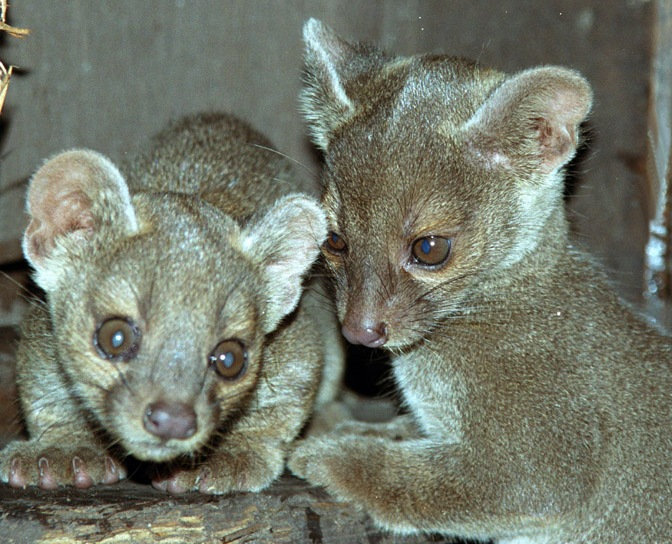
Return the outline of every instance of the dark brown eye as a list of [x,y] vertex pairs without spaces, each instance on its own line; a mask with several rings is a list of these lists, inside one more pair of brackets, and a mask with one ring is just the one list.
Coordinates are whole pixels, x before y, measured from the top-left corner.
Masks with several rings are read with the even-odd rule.
[[332,231],[330,231],[326,240],[325,245],[326,249],[330,252],[334,254],[340,254],[344,252],[346,248],[346,243],[339,235]]
[[436,266],[445,262],[448,258],[450,254],[452,244],[450,239],[434,236],[420,238],[413,242],[412,247],[412,255],[415,262],[422,265],[431,266]]
[[247,352],[243,344],[237,340],[233,339],[229,339],[219,343],[209,356],[209,360],[210,364],[221,378],[228,380],[235,380],[239,378],[244,374],[247,367]]
[[100,356],[106,359],[116,361],[128,361],[136,356],[140,346],[141,332],[137,325],[129,318],[121,317],[112,317],[101,322],[98,326],[94,334],[93,343]]

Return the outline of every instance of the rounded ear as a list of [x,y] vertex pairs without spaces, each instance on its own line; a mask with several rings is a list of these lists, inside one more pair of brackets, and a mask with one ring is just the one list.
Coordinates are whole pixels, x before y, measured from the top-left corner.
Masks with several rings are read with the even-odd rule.
[[264,214],[252,220],[241,232],[241,246],[244,252],[262,268],[266,282],[267,306],[263,321],[264,332],[268,333],[274,330],[282,318],[294,310],[299,301],[303,288],[302,281],[304,274],[308,271],[320,252],[320,247],[327,234],[327,220],[324,212],[316,200],[300,194],[292,194],[280,199]]
[[547,66],[526,70],[504,81],[486,100],[466,124],[465,128],[468,148],[489,167],[501,166],[515,169],[521,166],[528,170],[530,155],[536,160],[531,166],[538,174],[545,175],[555,172],[573,158],[579,139],[579,125],[586,117],[592,105],[592,91],[586,80],[578,72],[560,67]]
[[355,114],[357,97],[352,96],[348,88],[350,82],[362,73],[378,65],[383,57],[381,52],[369,45],[358,43],[351,43],[341,38],[330,28],[317,19],[311,18],[303,26],[303,37],[305,45],[304,66],[304,85],[301,95],[301,106],[313,139],[317,146],[326,151],[331,133]]
[[25,256],[35,269],[37,283],[47,291],[52,287],[61,266],[56,262],[51,261],[59,242],[69,238],[85,243],[104,224],[117,226],[120,234],[130,234],[137,231],[137,221],[126,182],[114,164],[101,154],[88,150],[72,150],[55,156],[38,169],[29,183],[26,204],[30,220],[23,237],[22,245]]

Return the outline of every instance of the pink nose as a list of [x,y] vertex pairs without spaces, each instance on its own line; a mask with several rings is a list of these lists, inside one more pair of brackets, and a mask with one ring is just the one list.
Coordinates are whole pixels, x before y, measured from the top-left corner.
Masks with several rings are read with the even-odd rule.
[[360,344],[372,348],[377,348],[383,346],[388,340],[387,324],[381,322],[371,326],[365,324],[351,325],[345,322],[342,327],[342,334],[351,344]]
[[181,403],[171,403],[161,400],[150,404],[146,407],[143,422],[145,429],[150,433],[162,439],[187,439],[194,435],[197,430],[197,419],[196,414],[191,406]]

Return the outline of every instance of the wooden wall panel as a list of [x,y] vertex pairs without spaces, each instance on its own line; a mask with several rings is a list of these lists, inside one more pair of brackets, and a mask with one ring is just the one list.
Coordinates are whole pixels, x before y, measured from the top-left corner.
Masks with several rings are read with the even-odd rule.
[[371,40],[400,53],[443,51],[475,58],[508,71],[542,63],[561,63],[581,70],[595,86],[596,96],[588,152],[578,167],[578,188],[571,202],[579,234],[606,263],[616,279],[632,297],[639,293],[646,225],[640,173],[644,147],[651,16],[651,3],[628,0],[602,1],[467,0],[307,1],[119,0],[100,2],[89,0],[17,0],[10,5],[10,22],[33,29],[30,37],[22,41],[5,38],[0,48],[0,58],[24,69],[12,82],[2,123],[0,183],[0,263],[20,258],[18,240],[23,224],[23,181],[46,156],[72,146],[91,146],[117,159],[176,115],[203,109],[227,109],[242,115],[270,135],[278,148],[316,172],[317,155],[305,138],[296,100],[300,85],[301,23],[309,16],[320,17],[344,35]]

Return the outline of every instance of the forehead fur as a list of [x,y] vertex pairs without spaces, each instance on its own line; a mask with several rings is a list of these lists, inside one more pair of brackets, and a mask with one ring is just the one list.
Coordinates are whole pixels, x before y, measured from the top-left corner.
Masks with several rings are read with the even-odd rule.
[[[186,301],[190,296],[196,303],[198,298],[207,298],[204,292],[214,294],[223,289],[228,281],[234,282],[254,274],[252,267],[237,249],[239,227],[235,222],[214,208],[198,203],[188,195],[164,195],[139,193],[134,196],[133,202],[141,230],[132,236],[115,238],[103,229],[94,241],[94,247],[81,249],[86,253],[76,258],[80,262],[86,261],[86,266],[77,266],[83,281],[102,295],[106,289],[122,297],[132,294],[136,297],[147,298],[145,291],[154,290],[154,295],[165,294],[168,299]],[[115,288],[116,279],[119,287]]]
[[464,59],[442,56],[418,56],[409,58],[407,63],[399,71],[403,72],[403,79],[398,91],[391,96],[391,104],[388,114],[388,126],[392,129],[397,126],[410,123],[430,128],[448,124],[457,127],[467,121],[496,85],[503,79],[504,75],[493,70],[481,68],[473,62]]
[[[470,61],[442,56],[419,56],[390,62],[368,83],[360,111],[335,133],[326,158],[329,167],[336,170],[341,165],[359,172],[387,170],[383,174],[399,183],[412,176],[390,170],[410,168],[422,171],[423,164],[432,163],[428,170],[442,167],[434,161],[459,151],[460,130],[504,76],[498,72],[481,68]],[[373,183],[373,190],[381,187]]]

